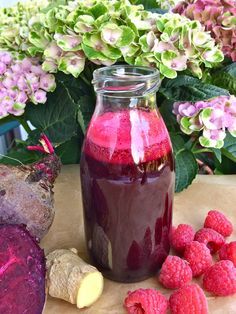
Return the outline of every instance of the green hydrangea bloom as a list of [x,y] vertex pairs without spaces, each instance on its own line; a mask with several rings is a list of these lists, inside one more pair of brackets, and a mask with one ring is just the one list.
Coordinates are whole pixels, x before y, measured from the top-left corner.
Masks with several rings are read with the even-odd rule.
[[19,2],[14,6],[0,9],[0,46],[1,50],[6,50],[4,49],[19,51],[27,51],[31,45],[29,41],[29,37],[31,29],[31,25],[32,21],[36,26],[36,16],[38,12],[49,5],[49,0],[35,0],[33,1],[27,1],[23,3]]
[[[9,16],[5,14],[3,18],[4,22],[0,28],[4,32],[0,37],[0,46],[12,50],[22,51],[28,55],[40,57],[43,63],[43,69],[53,73],[59,70],[78,77],[83,70],[87,60],[99,65],[110,65],[122,61],[132,65],[142,65],[156,67],[160,70],[162,77],[175,78],[178,72],[187,70],[201,79],[203,67],[212,67],[223,60],[223,54],[218,48],[208,32],[205,32],[200,23],[177,14],[169,13],[162,15],[145,11],[142,5],[132,5],[129,0],[94,0],[48,1],[48,6],[41,9],[36,4],[32,11],[30,4],[20,4],[21,11],[29,12],[24,17],[24,22],[15,24],[14,29],[10,31],[7,28]],[[14,18],[19,17],[14,8]]]

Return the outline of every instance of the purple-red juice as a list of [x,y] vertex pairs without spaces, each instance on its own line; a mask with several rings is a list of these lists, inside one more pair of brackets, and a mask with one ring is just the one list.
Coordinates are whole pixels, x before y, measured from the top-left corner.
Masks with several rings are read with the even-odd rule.
[[133,282],[142,280],[151,276],[160,268],[170,249],[169,238],[172,220],[172,212],[174,181],[174,167],[170,140],[165,126],[162,119],[156,111],[147,111],[139,109],[125,110],[106,112],[93,118],[90,124],[84,144],[81,162],[81,177],[86,237],[87,245],[90,256],[94,264],[109,279],[124,282]]

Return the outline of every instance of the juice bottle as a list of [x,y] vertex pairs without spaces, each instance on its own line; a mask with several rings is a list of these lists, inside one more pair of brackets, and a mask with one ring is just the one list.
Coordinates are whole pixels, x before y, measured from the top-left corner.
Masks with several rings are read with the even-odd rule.
[[112,66],[96,70],[94,74],[94,82],[97,93],[97,105],[88,129],[84,143],[81,160],[81,176],[85,229],[88,252],[95,266],[102,271],[106,277],[116,281],[125,282],[136,282],[152,276],[161,266],[169,252],[170,247],[169,238],[171,228],[174,185],[174,166],[171,143],[166,127],[157,109],[155,94],[160,85],[159,72],[153,69],[127,66]]

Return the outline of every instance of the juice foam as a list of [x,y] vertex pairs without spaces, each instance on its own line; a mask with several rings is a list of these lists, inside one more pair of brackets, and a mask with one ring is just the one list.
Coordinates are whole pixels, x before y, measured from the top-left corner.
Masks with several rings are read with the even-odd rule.
[[106,112],[101,115],[94,117],[91,122],[87,134],[87,144],[84,150],[92,157],[104,162],[107,162],[119,164],[136,164],[151,161],[165,156],[171,152],[171,146],[169,136],[163,121],[156,111],[148,111],[136,109],[131,110],[122,110],[114,112]]

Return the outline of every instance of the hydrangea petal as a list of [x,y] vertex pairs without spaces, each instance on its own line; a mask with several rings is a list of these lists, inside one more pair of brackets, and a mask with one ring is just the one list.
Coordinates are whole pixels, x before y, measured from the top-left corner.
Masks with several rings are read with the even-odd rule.
[[78,77],[83,70],[84,70],[85,62],[85,57],[82,55],[76,54],[78,55],[76,55],[72,53],[68,53],[60,59],[59,64],[59,69],[65,73],[67,74],[71,74],[75,77]]

